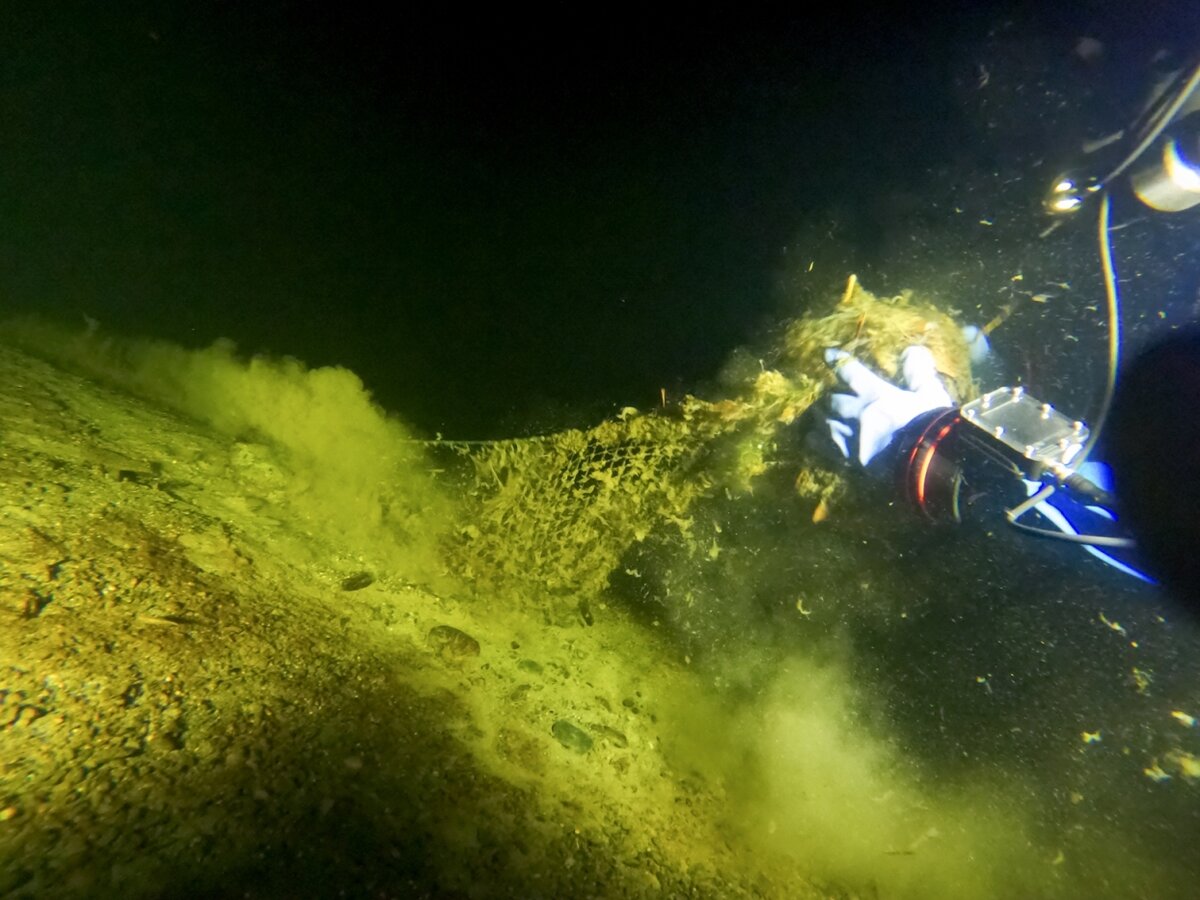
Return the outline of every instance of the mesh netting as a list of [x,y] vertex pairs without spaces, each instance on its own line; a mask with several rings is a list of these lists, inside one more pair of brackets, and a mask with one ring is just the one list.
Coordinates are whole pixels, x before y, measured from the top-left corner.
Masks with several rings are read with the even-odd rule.
[[[827,315],[801,317],[786,330],[783,347],[772,357],[778,368],[765,366],[744,382],[740,396],[712,403],[689,396],[676,406],[643,414],[628,408],[620,417],[586,431],[574,430],[531,439],[448,445],[474,463],[467,523],[456,535],[450,553],[455,570],[490,587],[518,585],[558,594],[601,590],[626,550],[657,528],[674,528],[684,543],[693,543],[691,509],[696,500],[718,490],[746,491],[766,469],[778,430],[793,423],[824,391],[832,380],[823,360],[824,347],[844,346],[892,377],[900,349],[914,343],[928,345],[957,400],[970,391],[970,364],[958,326],[947,315],[907,294],[880,300],[851,278],[840,302]],[[815,519],[832,493],[831,479],[805,467],[796,473],[797,491],[820,492]]]
[[686,514],[693,500],[712,487],[711,479],[697,463],[723,427],[719,416],[706,416],[694,402],[672,416],[633,414],[586,431],[572,430],[536,439],[504,441],[475,448],[469,453],[476,474],[470,497],[473,509],[454,555],[467,576],[490,583],[528,582],[553,593],[602,588],[625,548],[644,537],[658,523],[674,524],[685,537],[691,526]]

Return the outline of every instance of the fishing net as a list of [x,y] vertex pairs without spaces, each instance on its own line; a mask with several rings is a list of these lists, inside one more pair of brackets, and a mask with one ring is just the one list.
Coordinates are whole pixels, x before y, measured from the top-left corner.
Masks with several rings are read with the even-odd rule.
[[[783,333],[782,346],[759,361],[758,371],[738,384],[734,396],[714,402],[687,395],[680,403],[643,412],[628,407],[616,418],[587,430],[570,430],[548,436],[474,444],[445,443],[441,446],[469,459],[472,474],[467,489],[469,510],[448,551],[455,569],[471,580],[494,589],[513,585],[556,594],[588,594],[602,589],[628,549],[654,531],[671,530],[687,554],[717,553],[711,535],[695,530],[692,510],[700,498],[750,491],[771,465],[781,431],[793,425],[834,382],[823,358],[825,347],[844,347],[890,378],[896,376],[899,353],[910,344],[928,345],[956,402],[973,391],[968,353],[959,325],[945,313],[907,292],[890,298],[875,297],[852,276],[834,308],[797,318]],[[814,505],[814,520],[820,520],[840,486],[840,477],[815,460],[795,472],[795,492]]]

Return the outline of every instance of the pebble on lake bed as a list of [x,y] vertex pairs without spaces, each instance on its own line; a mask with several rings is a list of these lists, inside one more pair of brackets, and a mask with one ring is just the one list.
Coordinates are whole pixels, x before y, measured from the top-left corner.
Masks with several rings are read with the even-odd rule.
[[594,741],[586,732],[569,722],[559,719],[552,725],[551,732],[557,741],[565,747],[578,753],[586,753],[592,748]]
[[448,625],[437,625],[430,630],[427,636],[427,642],[443,660],[449,661],[478,656],[480,652],[480,646],[478,641],[465,632]]

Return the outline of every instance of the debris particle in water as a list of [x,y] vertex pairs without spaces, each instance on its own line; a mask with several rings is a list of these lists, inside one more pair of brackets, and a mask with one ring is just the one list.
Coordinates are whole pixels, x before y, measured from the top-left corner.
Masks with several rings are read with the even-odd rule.
[[1171,780],[1171,776],[1165,771],[1161,767],[1157,762],[1154,765],[1143,769],[1143,774],[1156,783],[1163,783]]
[[1118,633],[1124,637],[1127,637],[1127,631],[1118,621],[1110,620],[1101,612],[1098,617],[1099,621],[1112,630]]

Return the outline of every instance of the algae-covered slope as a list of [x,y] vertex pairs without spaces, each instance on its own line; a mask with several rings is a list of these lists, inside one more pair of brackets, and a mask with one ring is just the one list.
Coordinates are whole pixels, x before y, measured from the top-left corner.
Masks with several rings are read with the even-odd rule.
[[[548,626],[529,611],[470,594],[450,573],[429,571],[428,537],[448,522],[434,464],[413,453],[393,456],[387,485],[347,485],[333,466],[370,427],[322,437],[330,449],[308,454],[286,435],[265,435],[245,421],[202,425],[5,347],[0,352],[0,719],[0,896],[314,896],[821,896],[778,858],[740,852],[736,837],[722,832],[720,786],[672,768],[662,756],[655,710],[700,690],[694,678],[664,654],[652,634],[594,601],[595,617]],[[291,383],[311,392],[308,374],[295,367]],[[284,381],[278,381],[275,400],[287,403]],[[359,516],[370,528],[341,527]]]

